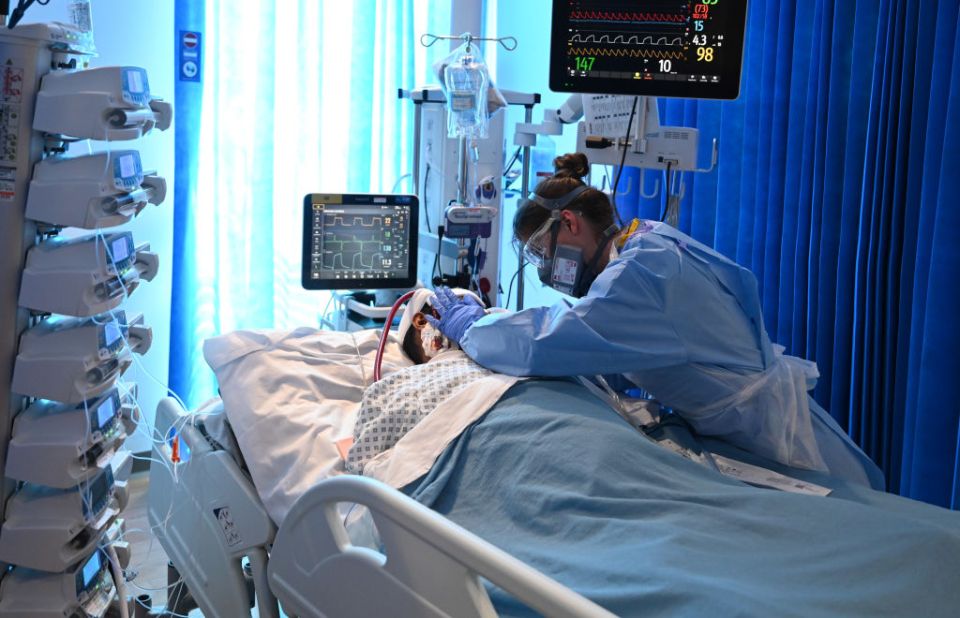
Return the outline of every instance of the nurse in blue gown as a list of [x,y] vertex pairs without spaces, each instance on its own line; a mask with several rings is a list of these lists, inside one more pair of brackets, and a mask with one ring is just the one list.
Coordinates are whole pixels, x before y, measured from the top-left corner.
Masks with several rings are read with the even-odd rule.
[[751,272],[664,223],[634,221],[626,230],[617,229],[608,196],[582,182],[589,170],[586,157],[578,153],[557,158],[555,175],[539,184],[530,200],[522,202],[514,220],[514,235],[543,282],[578,299],[509,313],[486,315],[476,305],[441,293],[437,326],[478,363],[494,371],[517,376],[606,376],[622,386],[637,385],[680,414],[699,434],[718,437],[757,454],[791,466],[827,472],[841,478],[883,489],[883,475],[808,393],[818,377],[816,364],[783,354],[783,347],[771,344],[763,325],[756,280]]

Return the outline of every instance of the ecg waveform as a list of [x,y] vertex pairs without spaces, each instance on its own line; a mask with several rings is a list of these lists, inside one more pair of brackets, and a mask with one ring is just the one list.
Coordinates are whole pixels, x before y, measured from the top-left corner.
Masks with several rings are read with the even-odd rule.
[[687,20],[687,15],[671,13],[649,12],[601,11],[575,10],[570,13],[570,21],[600,21],[646,23],[675,24],[684,24]]
[[652,46],[682,46],[684,42],[683,38],[678,36],[674,37],[664,36],[656,37],[652,35],[632,35],[628,37],[623,35],[618,35],[614,36],[607,34],[599,35],[591,34],[583,35],[577,32],[568,40],[571,44],[576,43],[587,44],[585,43],[615,45],[619,44],[623,45]]
[[652,59],[673,59],[680,60],[685,58],[684,52],[680,51],[647,50],[619,49],[589,48],[583,48],[571,47],[568,51],[568,55],[573,56],[595,56]]

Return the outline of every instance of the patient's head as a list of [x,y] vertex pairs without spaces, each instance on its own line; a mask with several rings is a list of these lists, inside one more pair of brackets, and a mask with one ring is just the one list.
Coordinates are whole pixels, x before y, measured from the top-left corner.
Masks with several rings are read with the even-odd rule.
[[[399,326],[398,333],[404,353],[415,363],[420,364],[424,363],[443,352],[453,349],[459,349],[456,343],[451,341],[425,319],[427,314],[439,318],[439,314],[433,309],[431,302],[434,298],[433,292],[426,289],[419,289],[407,304]],[[454,293],[461,297],[472,292],[460,289],[453,289]]]

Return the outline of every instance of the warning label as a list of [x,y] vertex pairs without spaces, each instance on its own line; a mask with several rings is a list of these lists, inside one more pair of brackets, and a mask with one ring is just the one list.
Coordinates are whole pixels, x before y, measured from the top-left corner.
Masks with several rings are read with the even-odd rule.
[[16,167],[10,167],[0,166],[0,201],[12,201],[16,196],[15,189]]
[[13,201],[16,197],[15,185],[16,179],[16,168],[19,142],[20,122],[24,72],[22,68],[14,66],[9,58],[2,69],[2,87],[0,87],[0,164],[7,164],[0,167],[0,201]]
[[213,509],[214,514],[220,525],[228,546],[233,547],[242,543],[242,538],[234,523],[229,507],[221,507]]

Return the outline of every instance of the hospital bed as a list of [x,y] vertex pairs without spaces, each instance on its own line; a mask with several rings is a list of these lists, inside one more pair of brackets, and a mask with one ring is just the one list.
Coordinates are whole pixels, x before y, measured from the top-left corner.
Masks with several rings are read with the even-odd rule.
[[[169,398],[158,406],[156,428],[166,439],[156,445],[151,471],[149,515],[153,529],[178,572],[204,616],[247,616],[255,599],[260,616],[292,615],[309,616],[510,616],[676,615],[953,615],[960,602],[960,515],[813,472],[779,467],[717,442],[698,438],[681,422],[665,423],[650,437],[630,428],[611,408],[580,385],[561,381],[528,381],[515,385],[479,420],[448,445],[425,476],[398,491],[367,478],[344,476],[309,483],[279,512],[275,492],[257,471],[264,463],[296,468],[296,461],[274,433],[259,446],[248,440],[291,418],[291,410],[275,400],[252,406],[262,412],[255,420],[238,414],[234,383],[259,384],[267,395],[289,389],[287,401],[299,401],[318,368],[317,343],[342,335],[307,332],[240,337],[224,357],[234,362],[234,376],[215,363],[224,400],[190,414]],[[748,486],[694,460],[703,451],[753,464],[830,492],[829,496],[797,494]],[[350,502],[367,507],[370,517],[358,517]],[[369,355],[372,341],[357,347],[357,353]],[[299,369],[288,360],[308,363]]]
[[[562,617],[613,616],[603,609],[397,491],[372,479],[345,475],[319,483],[296,503],[278,532],[262,504],[245,470],[241,454],[210,435],[203,419],[223,422],[216,407],[212,414],[190,415],[174,399],[166,398],[157,407],[156,427],[171,438],[167,445],[154,448],[156,462],[151,466],[149,517],[155,533],[206,618],[233,618],[250,614],[253,597],[260,617],[279,616],[278,601],[288,616],[496,616],[480,577],[495,584],[544,615]],[[378,532],[381,551],[352,545],[338,507],[341,503],[366,506]]]

